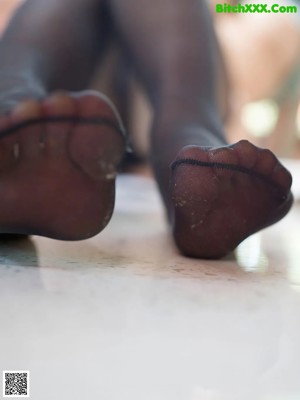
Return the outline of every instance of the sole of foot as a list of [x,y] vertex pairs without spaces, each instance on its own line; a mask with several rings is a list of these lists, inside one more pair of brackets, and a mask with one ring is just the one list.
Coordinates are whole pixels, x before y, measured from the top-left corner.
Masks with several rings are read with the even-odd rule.
[[285,216],[293,204],[293,197],[290,190],[292,181],[291,175],[280,163],[271,151],[258,148],[246,140],[242,140],[234,145],[208,149],[195,146],[188,146],[183,148],[172,165],[171,194],[173,207],[172,211],[172,224],[175,241],[180,251],[187,256],[199,258],[220,258],[232,251],[248,236],[276,222]]
[[54,93],[42,101],[28,100],[21,102],[8,114],[0,117],[0,232],[11,234],[39,235],[61,240],[82,240],[93,236],[100,232],[109,222],[114,208],[115,190],[115,179],[118,167],[125,153],[126,143],[119,118],[110,102],[102,95],[93,91],[85,91],[74,94],[62,92]]

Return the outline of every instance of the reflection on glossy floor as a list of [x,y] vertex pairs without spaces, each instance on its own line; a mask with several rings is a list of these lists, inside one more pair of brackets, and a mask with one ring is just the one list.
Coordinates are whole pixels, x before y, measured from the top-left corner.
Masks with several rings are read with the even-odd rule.
[[123,176],[119,179],[116,211],[108,228],[101,234],[87,241],[67,243],[37,237],[14,244],[2,243],[0,247],[0,336],[0,375],[2,370],[29,370],[31,374],[31,399],[36,400],[74,400],[90,399],[115,400],[300,400],[300,206],[296,205],[283,221],[244,242],[233,256],[219,262],[187,259],[178,254],[169,237],[153,181],[149,178]]

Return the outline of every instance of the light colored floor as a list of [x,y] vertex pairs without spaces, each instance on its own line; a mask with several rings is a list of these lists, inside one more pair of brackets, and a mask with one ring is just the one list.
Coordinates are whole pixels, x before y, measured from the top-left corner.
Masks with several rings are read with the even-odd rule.
[[108,228],[101,234],[87,241],[67,243],[37,237],[14,244],[0,244],[0,375],[3,370],[29,370],[31,374],[31,399],[36,400],[80,400],[85,399],[120,400],[300,400],[300,208],[299,203],[283,221],[244,242],[233,256],[219,262],[188,259],[178,254],[169,237],[153,181],[149,178],[122,176],[119,180],[115,214]]

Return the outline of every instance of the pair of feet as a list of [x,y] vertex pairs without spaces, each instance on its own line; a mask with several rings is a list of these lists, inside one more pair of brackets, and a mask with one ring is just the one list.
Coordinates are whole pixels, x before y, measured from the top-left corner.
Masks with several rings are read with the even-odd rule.
[[[119,165],[126,150],[126,141],[117,113],[104,97],[94,92],[84,92],[73,94],[60,92],[49,96],[42,101],[28,100],[22,101],[9,113],[0,117],[0,233],[35,234],[63,240],[77,240],[89,238],[104,229],[113,214],[115,193],[115,179]],[[281,219],[288,211],[292,205],[291,177],[270,151],[259,149],[246,141],[241,141],[234,145],[211,148],[196,146],[184,146],[170,166],[170,185],[162,190],[169,193],[166,206],[171,222],[175,242],[182,253],[190,256],[206,258],[219,258],[232,250],[249,235]]]

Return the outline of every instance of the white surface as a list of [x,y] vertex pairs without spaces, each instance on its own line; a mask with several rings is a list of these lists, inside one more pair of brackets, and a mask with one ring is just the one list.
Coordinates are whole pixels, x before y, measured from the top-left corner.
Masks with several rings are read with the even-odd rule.
[[293,177],[292,189],[294,196],[295,200],[298,201],[300,200],[300,162],[299,160],[289,159],[282,159],[281,161],[286,168],[290,171]]
[[237,251],[237,261],[232,257],[218,262],[188,259],[178,255],[169,237],[152,180],[124,177],[119,180],[118,198],[115,215],[107,229],[95,238],[78,243],[65,243],[37,237],[16,245],[0,244],[0,370],[29,370],[31,374],[31,400],[75,400],[79,399],[126,400],[300,400],[300,212],[297,208],[281,222],[244,242]]

